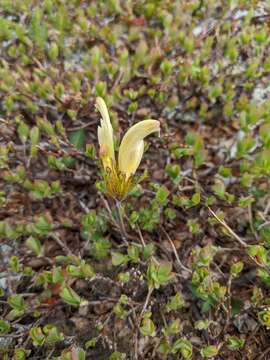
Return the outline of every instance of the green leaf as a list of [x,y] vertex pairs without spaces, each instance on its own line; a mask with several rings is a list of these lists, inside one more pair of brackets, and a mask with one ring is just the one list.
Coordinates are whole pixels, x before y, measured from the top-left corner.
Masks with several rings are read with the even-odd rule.
[[128,256],[131,262],[136,263],[140,262],[139,261],[139,256],[140,254],[139,247],[134,245],[132,245],[128,247]]
[[163,355],[168,355],[170,353],[171,347],[170,343],[166,340],[162,340],[160,344],[158,349],[160,353],[165,354]]
[[126,357],[124,353],[121,353],[117,351],[114,352],[110,355],[109,360],[124,360]]
[[105,238],[99,236],[94,242],[92,245],[91,252],[95,258],[99,260],[104,258],[108,256],[109,255],[109,251],[111,247],[111,244],[109,240]]
[[177,164],[168,164],[165,170],[167,174],[172,180],[176,185],[180,182],[181,178],[180,171],[181,173],[181,169],[179,165]]
[[210,322],[207,318],[206,320],[200,320],[196,321],[194,326],[196,330],[197,329],[200,330],[204,330],[208,328],[210,324]]
[[69,350],[67,349],[62,351],[61,355],[60,360],[84,360],[86,359],[86,355],[85,351],[81,348],[72,347],[71,350]]
[[161,264],[157,264],[153,262],[149,265],[147,272],[148,285],[151,287],[158,289],[160,286],[165,284],[169,281],[171,277],[171,273],[172,265],[171,263]]
[[195,206],[199,204],[201,200],[201,196],[199,192],[197,192],[193,194],[191,199],[193,206]]
[[77,150],[84,151],[85,147],[86,139],[86,137],[84,129],[80,129],[70,133],[69,138],[70,142],[74,145]]
[[148,260],[153,254],[154,256],[155,251],[155,247],[153,243],[150,243],[146,245],[143,249],[143,256],[145,260]]
[[30,133],[30,137],[31,143],[33,146],[38,145],[40,137],[40,132],[38,127],[36,126],[35,126],[31,129]]
[[9,265],[13,273],[14,272],[19,272],[20,268],[20,265],[19,260],[17,256],[12,256],[9,261]]
[[40,216],[37,221],[34,225],[34,230],[37,235],[46,236],[51,231],[53,226],[45,216]]
[[181,293],[179,291],[175,296],[171,297],[167,305],[166,304],[166,309],[168,312],[171,311],[175,311],[181,308],[185,305],[185,302]]
[[27,350],[23,348],[18,348],[14,350],[14,360],[24,360],[30,355],[31,351],[32,350]]
[[70,305],[75,307],[79,307],[82,301],[82,300],[78,294],[71,288],[68,286],[67,286],[63,288],[60,293],[60,297],[61,297],[63,301]]
[[162,330],[164,334],[164,335],[168,337],[172,335],[177,334],[180,332],[180,321],[181,320],[177,319],[173,321],[168,325],[164,328]]
[[267,327],[268,329],[270,326],[270,309],[266,309],[261,311],[258,313],[258,318],[261,324]]
[[180,352],[183,358],[186,359],[192,359],[193,349],[191,342],[188,340],[183,338],[181,339],[176,340],[172,347],[172,351],[171,349],[172,354],[176,354]]
[[58,57],[59,53],[59,49],[57,43],[53,42],[48,50],[48,56],[50,60],[55,61]]
[[112,264],[115,266],[117,266],[125,264],[129,261],[129,257],[121,253],[115,252],[113,252],[112,255]]
[[164,284],[168,282],[170,280],[171,276],[172,264],[170,263],[166,263],[168,264],[160,265],[158,269],[157,276],[158,281],[160,284]]
[[113,311],[115,315],[121,319],[125,319],[127,315],[127,311],[124,308],[120,303],[121,302],[117,303],[113,308]]
[[81,348],[79,348],[78,347],[77,352],[76,356],[77,354],[77,359],[80,360],[86,360],[86,355],[85,351]]
[[36,346],[42,346],[44,344],[45,340],[45,336],[41,328],[42,327],[32,327],[30,330],[29,334],[33,342],[33,345]]
[[31,22],[29,28],[29,33],[30,37],[39,48],[43,50],[45,46],[48,35],[48,31],[47,28],[42,20],[43,15],[43,11],[39,8],[33,12]]
[[245,344],[245,340],[235,336],[232,336],[228,338],[227,342],[227,346],[230,350],[234,351],[243,348],[244,344]]
[[144,318],[142,322],[142,326],[140,327],[140,331],[142,335],[147,336],[154,337],[155,335],[155,326],[153,322],[150,318]]
[[242,272],[242,271],[244,267],[244,263],[240,261],[235,263],[231,266],[230,270],[230,274],[235,277],[241,272]]
[[219,353],[219,348],[216,346],[211,345],[209,346],[208,346],[202,349],[201,350],[200,352],[203,358],[211,358],[215,356]]
[[169,195],[170,194],[168,189],[164,186],[163,186],[159,188],[156,194],[156,196],[155,198],[158,203],[160,206],[164,206],[167,205],[168,201],[168,199],[167,199]]
[[51,346],[55,344],[64,340],[64,336],[59,331],[56,327],[50,324],[49,324],[45,326],[44,325],[43,331],[46,336],[46,344],[50,345]]
[[41,256],[42,254],[42,247],[40,241],[38,239],[31,236],[26,240],[26,246],[32,251],[33,251],[36,256]]
[[95,337],[92,338],[85,343],[85,349],[94,348],[96,346],[97,342],[98,339]]
[[81,266],[72,265],[72,264],[67,266],[66,268],[66,272],[70,275],[74,277],[86,278],[90,278],[94,276],[94,271],[91,265],[86,263],[83,260],[80,265]]
[[3,320],[0,320],[0,334],[8,334],[6,333],[10,332],[11,327],[10,327],[9,323]]
[[29,128],[27,124],[26,124],[22,121],[20,121],[17,131],[20,139],[24,144],[27,140],[29,135]]
[[14,309],[12,310],[7,314],[6,319],[10,321],[14,321],[13,320],[18,318],[22,316],[23,314],[24,316],[24,310],[20,310]]
[[96,156],[96,152],[93,144],[86,144],[85,155],[89,158],[93,160],[93,158],[94,160]]
[[25,309],[25,303],[23,297],[20,295],[11,295],[8,299],[8,304],[14,309],[20,311],[24,311]]
[[52,273],[52,282],[55,284],[62,284],[64,280],[63,272],[62,268],[58,266],[59,267],[54,267]]

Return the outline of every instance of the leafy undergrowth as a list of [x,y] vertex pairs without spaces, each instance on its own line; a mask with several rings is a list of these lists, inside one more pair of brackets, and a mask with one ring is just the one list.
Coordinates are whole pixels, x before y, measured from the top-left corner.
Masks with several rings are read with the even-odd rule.
[[[0,99],[0,288],[0,350],[2,359],[115,359],[266,359],[270,357],[269,329],[270,323],[269,273],[270,221],[269,175],[270,171],[270,70],[269,1],[243,0],[218,1],[120,0],[96,1],[64,0],[60,1],[2,0],[0,7]],[[103,191],[97,145],[97,128],[100,118],[94,108],[96,96],[104,97],[110,110],[118,148],[120,136],[131,124],[150,117],[161,122],[161,138],[152,137],[140,168],[141,173],[147,171],[148,175],[119,208]]]

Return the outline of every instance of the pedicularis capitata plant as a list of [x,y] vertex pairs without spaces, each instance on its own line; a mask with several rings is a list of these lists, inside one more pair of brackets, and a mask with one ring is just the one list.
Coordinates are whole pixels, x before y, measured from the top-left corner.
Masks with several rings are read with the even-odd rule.
[[160,121],[150,119],[141,121],[131,127],[125,134],[121,142],[118,153],[118,158],[116,159],[114,147],[114,141],[113,130],[105,101],[99,97],[96,100],[96,108],[100,113],[102,118],[98,130],[98,138],[100,149],[99,155],[103,166],[103,176],[105,181],[107,194],[116,200],[123,201],[139,180],[135,175],[136,171],[140,164],[144,151],[144,138],[155,132],[160,132]]

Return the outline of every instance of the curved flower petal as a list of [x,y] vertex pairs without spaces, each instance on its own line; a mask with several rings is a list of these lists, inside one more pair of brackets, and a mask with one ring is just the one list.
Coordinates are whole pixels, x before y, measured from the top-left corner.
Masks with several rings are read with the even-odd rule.
[[118,166],[120,171],[126,175],[126,178],[135,173],[141,161],[144,149],[144,144],[143,139],[147,136],[154,132],[160,132],[160,125],[159,121],[155,120],[145,120],[141,121],[130,128],[126,133],[123,138],[119,149],[118,160]]
[[95,106],[100,113],[102,117],[100,121],[100,125],[98,128],[98,139],[100,147],[100,154],[104,167],[111,167],[115,160],[114,146],[113,139],[113,129],[111,124],[109,115],[107,107],[104,101],[101,97],[97,97]]

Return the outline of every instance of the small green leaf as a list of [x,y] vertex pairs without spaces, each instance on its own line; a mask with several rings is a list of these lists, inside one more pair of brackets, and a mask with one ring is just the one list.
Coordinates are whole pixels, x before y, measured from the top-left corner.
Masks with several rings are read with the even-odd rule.
[[12,256],[9,261],[9,263],[10,267],[13,272],[19,272],[20,268],[20,265],[19,260],[17,256]]
[[79,348],[78,347],[77,352],[76,356],[77,354],[77,359],[80,360],[86,360],[86,355],[85,351],[81,348]]
[[172,354],[182,353],[181,354],[184,359],[192,359],[193,349],[191,342],[188,340],[183,338],[175,341],[172,347],[172,351],[171,349]]
[[11,295],[8,299],[8,304],[14,309],[20,311],[24,311],[25,309],[25,303],[23,297],[20,295]]
[[62,284],[64,280],[63,271],[61,267],[54,267],[52,273],[52,282],[55,284]]
[[181,320],[177,319],[173,321],[162,330],[164,334],[164,335],[168,337],[172,335],[177,334],[180,332],[180,321]]
[[155,326],[153,322],[150,318],[144,318],[142,322],[142,326],[140,327],[140,331],[142,335],[147,336],[154,337],[155,335]]
[[58,329],[53,325],[49,324],[45,326],[44,325],[43,331],[46,336],[46,344],[50,345],[51,346],[55,344],[64,340],[64,337],[62,333],[60,333]]
[[79,150],[84,151],[85,147],[86,137],[84,129],[80,129],[70,133],[69,137],[70,143],[74,145],[77,150]]
[[155,198],[158,203],[160,206],[164,206],[167,205],[168,201],[169,191],[165,186],[161,186],[163,187],[160,187],[156,194],[156,198]]
[[9,323],[3,320],[0,320],[0,334],[8,334],[6,333],[10,332],[11,327],[10,327]]
[[236,276],[243,270],[244,266],[243,262],[239,261],[239,262],[234,263],[231,267],[230,271],[231,275],[235,277]]
[[153,254],[154,256],[155,251],[155,247],[153,243],[150,243],[146,245],[143,249],[143,256],[145,260],[148,260]]
[[97,342],[98,339],[95,337],[91,338],[93,339],[88,340],[85,344],[85,349],[94,348],[96,346]]
[[172,265],[171,263],[161,264],[157,264],[153,262],[149,265],[149,266],[147,270],[147,275],[148,283],[149,287],[155,288],[157,289],[162,285],[166,284],[171,278],[171,273]]
[[110,355],[109,360],[122,360],[126,359],[126,357],[124,353],[121,353],[117,351],[114,352]]
[[184,306],[185,304],[185,302],[181,293],[179,291],[175,296],[171,297],[167,305],[166,304],[166,309],[169,313],[169,311],[174,311],[178,310]]
[[227,346],[230,350],[234,351],[243,348],[244,344],[245,344],[245,340],[235,336],[232,336],[228,338],[227,342]]
[[85,155],[89,158],[93,160],[95,158],[96,154],[96,152],[94,146],[91,144],[86,144]]
[[204,330],[208,328],[210,324],[210,322],[207,318],[206,320],[200,320],[196,321],[194,325],[195,329],[200,330]]
[[160,344],[158,349],[161,354],[167,355],[169,354],[171,350],[171,346],[169,342],[166,340],[162,340]]
[[128,256],[131,262],[136,263],[138,263],[139,259],[140,251],[139,252],[139,247],[134,245],[132,245],[128,247]]
[[57,43],[53,42],[48,50],[48,56],[51,61],[55,61],[58,57],[59,53],[59,49],[58,48]]
[[208,346],[202,349],[201,350],[200,352],[202,357],[205,358],[211,358],[215,356],[219,353],[219,348],[216,346],[211,345],[209,346]]
[[40,132],[38,127],[37,126],[33,126],[35,127],[31,128],[30,135],[31,144],[34,145],[38,145],[40,137]]
[[79,307],[82,301],[82,300],[78,294],[71,288],[68,286],[67,286],[63,288],[60,293],[60,297],[61,297],[63,301],[70,305],[75,307]]
[[27,141],[29,134],[29,128],[27,124],[26,124],[22,121],[20,121],[19,124],[18,129],[17,129],[20,140],[24,143]]
[[258,314],[258,318],[262,325],[267,326],[265,327],[270,328],[270,309],[266,309],[264,310],[259,312]]
[[12,360],[24,360],[30,355],[31,351],[32,350],[27,350],[23,348],[18,348],[14,350],[14,359]]
[[112,255],[112,263],[114,266],[118,266],[121,265],[126,264],[129,260],[128,256],[125,255],[121,253],[115,252],[113,252]]
[[42,327],[32,327],[30,330],[29,334],[33,342],[33,345],[36,346],[42,346],[44,344],[45,340],[45,336],[41,328]]
[[36,256],[41,256],[42,254],[42,247],[40,242],[39,239],[35,238],[31,236],[26,240],[26,246],[32,251],[33,251]]

